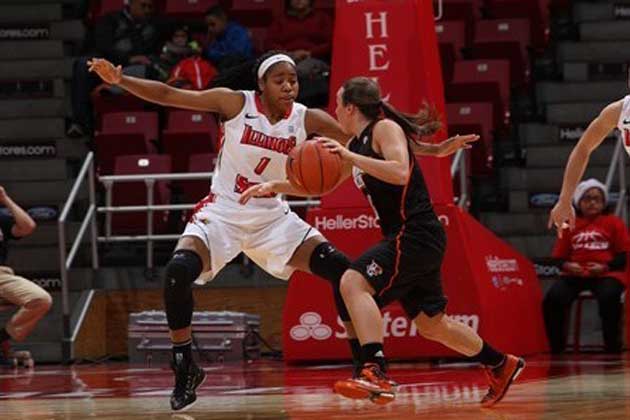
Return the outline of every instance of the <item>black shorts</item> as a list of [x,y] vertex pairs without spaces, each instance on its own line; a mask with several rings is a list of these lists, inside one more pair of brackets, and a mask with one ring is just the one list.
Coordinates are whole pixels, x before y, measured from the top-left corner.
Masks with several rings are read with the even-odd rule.
[[446,234],[437,220],[435,223],[427,223],[420,225],[407,225],[394,237],[383,240],[368,250],[352,263],[350,268],[361,273],[375,290],[374,298],[381,308],[394,301],[399,301],[410,320],[414,319],[422,312],[431,317],[444,311],[448,300],[443,293],[441,279],[441,269],[446,243]]

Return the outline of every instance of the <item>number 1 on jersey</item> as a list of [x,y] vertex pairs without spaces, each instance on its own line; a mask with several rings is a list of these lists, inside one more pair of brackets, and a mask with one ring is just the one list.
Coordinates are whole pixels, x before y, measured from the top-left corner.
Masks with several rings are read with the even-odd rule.
[[261,175],[264,171],[268,165],[271,159],[272,158],[266,157],[262,157],[257,165],[254,170],[254,171],[257,175]]

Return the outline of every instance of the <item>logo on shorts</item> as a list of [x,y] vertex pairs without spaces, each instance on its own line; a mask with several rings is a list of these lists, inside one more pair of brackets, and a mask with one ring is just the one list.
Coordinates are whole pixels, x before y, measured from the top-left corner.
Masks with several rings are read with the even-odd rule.
[[332,336],[332,329],[328,325],[322,324],[322,319],[321,315],[315,312],[305,312],[300,317],[300,324],[292,327],[290,333],[291,338],[296,341],[304,341],[310,338],[321,341],[326,340]]
[[377,264],[373,259],[372,262],[367,266],[367,270],[366,271],[368,276],[371,277],[375,277],[380,275],[384,272],[383,271],[382,267]]

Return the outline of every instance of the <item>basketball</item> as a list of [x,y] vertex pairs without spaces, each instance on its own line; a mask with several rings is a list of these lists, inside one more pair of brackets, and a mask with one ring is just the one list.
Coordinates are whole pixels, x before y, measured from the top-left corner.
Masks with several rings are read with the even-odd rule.
[[331,152],[320,143],[316,141],[306,141],[295,147],[289,154],[286,164],[286,170],[288,179],[292,186],[298,189],[314,196],[322,195],[330,191],[336,186],[340,179],[342,174],[342,163],[341,159],[338,155]]

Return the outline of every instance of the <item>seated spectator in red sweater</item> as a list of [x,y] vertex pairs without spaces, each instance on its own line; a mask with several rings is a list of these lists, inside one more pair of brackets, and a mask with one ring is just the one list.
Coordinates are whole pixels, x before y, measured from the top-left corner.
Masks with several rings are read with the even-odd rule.
[[608,193],[606,187],[594,178],[579,183],[573,198],[573,203],[576,208],[576,225],[574,231],[564,230],[562,237],[557,240],[552,254],[562,271],[562,275],[547,292],[543,304],[545,322],[552,353],[560,353],[564,351],[567,334],[567,317],[572,303],[583,290],[590,290],[598,301],[600,317],[602,321],[605,352],[618,353],[623,349],[620,334],[620,322],[622,310],[620,298],[625,289],[626,279],[625,271],[627,254],[630,249],[630,240],[626,226],[621,219],[605,212],[608,202]]
[[313,0],[286,0],[285,15],[276,19],[269,29],[268,40],[268,48],[274,50],[286,50],[297,64],[297,71],[300,78],[311,76],[315,72],[329,71],[328,63],[330,59],[331,51],[333,26],[331,17],[324,12],[315,10],[313,6]]

